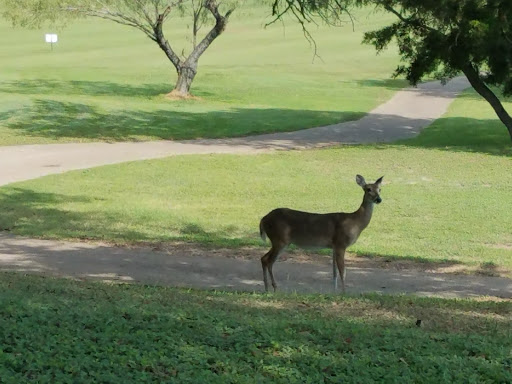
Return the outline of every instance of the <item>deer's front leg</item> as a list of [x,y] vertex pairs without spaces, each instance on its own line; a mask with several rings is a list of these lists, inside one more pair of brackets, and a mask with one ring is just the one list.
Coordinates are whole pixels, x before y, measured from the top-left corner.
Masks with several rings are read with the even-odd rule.
[[336,258],[336,252],[334,247],[333,250],[333,256],[332,263],[333,281],[333,287],[335,294],[337,290],[338,278],[338,270]]
[[[346,274],[344,257],[345,255],[345,248],[339,247],[335,247],[333,251],[337,267],[340,275],[341,281],[342,292],[344,295],[345,291],[345,280]],[[336,289],[336,284],[335,286],[335,291]],[[333,268],[334,270],[334,266],[333,264]]]

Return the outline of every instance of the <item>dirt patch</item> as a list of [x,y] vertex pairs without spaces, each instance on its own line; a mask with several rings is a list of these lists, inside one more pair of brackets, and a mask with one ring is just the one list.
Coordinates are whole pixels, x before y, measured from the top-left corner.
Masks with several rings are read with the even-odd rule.
[[[150,244],[131,246],[118,246],[90,241],[75,242],[23,238],[0,231],[0,271],[6,271],[108,282],[137,283],[217,290],[260,292],[264,290],[259,258],[267,251],[262,247],[249,247],[236,249],[207,247],[183,243]],[[421,296],[436,296],[450,298],[469,298],[483,296],[512,299],[512,280],[507,278],[455,273],[444,264],[415,263],[411,261],[395,259],[386,260],[382,257],[366,258],[348,254],[347,292],[351,294],[369,293],[392,294],[409,294]],[[275,267],[279,293],[333,293],[331,258],[328,254],[291,250]],[[483,266],[485,270],[494,272],[496,266],[488,263]],[[450,273],[429,272],[439,270]]]
[[179,93],[173,91],[165,95],[165,98],[168,100],[176,101],[187,100],[202,100],[202,98],[189,94],[187,95],[183,95]]

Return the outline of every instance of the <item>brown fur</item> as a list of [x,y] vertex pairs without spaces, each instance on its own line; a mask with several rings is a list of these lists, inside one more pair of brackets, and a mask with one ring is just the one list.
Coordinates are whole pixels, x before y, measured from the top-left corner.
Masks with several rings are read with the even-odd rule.
[[339,271],[342,283],[342,291],[345,292],[345,268],[344,257],[346,249],[357,241],[360,234],[368,225],[372,216],[374,203],[381,203],[380,188],[382,177],[373,184],[367,184],[362,176],[356,175],[356,181],[364,190],[363,202],[357,211],[350,213],[330,213],[324,214],[312,213],[283,208],[274,209],[260,220],[260,234],[263,240],[268,237],[273,247],[261,258],[265,288],[268,292],[267,269],[270,275],[274,292],[277,288],[273,275],[272,268],[280,253],[290,244],[306,247],[320,247],[333,249],[333,281],[335,291],[337,287],[337,272]]

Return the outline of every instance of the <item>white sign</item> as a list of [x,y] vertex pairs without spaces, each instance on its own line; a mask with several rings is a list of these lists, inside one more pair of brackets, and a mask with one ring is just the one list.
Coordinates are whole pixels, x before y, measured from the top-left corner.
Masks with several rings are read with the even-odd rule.
[[49,43],[56,43],[58,41],[58,37],[57,34],[46,34],[45,37],[46,42]]

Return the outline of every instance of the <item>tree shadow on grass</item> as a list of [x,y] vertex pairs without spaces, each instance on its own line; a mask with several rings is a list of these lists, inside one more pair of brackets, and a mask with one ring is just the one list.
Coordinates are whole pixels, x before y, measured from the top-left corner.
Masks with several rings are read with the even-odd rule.
[[461,266],[465,265],[461,261],[449,259],[430,259],[426,257],[413,256],[409,255],[396,255],[381,253],[383,254],[358,252],[356,254],[363,264],[365,260],[378,262],[380,264],[387,264],[397,266],[401,265],[406,268],[408,266],[417,267],[420,269],[426,269],[435,272],[445,268]]
[[407,140],[396,141],[396,145],[405,147],[420,148],[437,149],[456,152],[468,152],[481,153],[500,156],[512,156],[512,144],[505,126],[499,121],[492,119],[488,119],[480,120],[471,118],[457,117],[444,117],[437,120],[431,125],[421,132],[418,137]]
[[[27,95],[75,95],[125,97],[152,97],[169,93],[172,89],[171,83],[153,83],[133,85],[129,83],[125,84],[107,81],[95,81],[73,80],[67,81],[43,79],[33,79],[29,80],[8,81],[0,82],[0,92],[7,93],[13,93]],[[354,84],[359,87],[371,87],[384,88],[397,91],[409,85],[407,81],[402,79],[360,79],[362,80],[340,81],[340,83],[347,84]],[[201,90],[201,88],[194,88],[192,95],[202,97],[212,96],[211,93]]]
[[[29,189],[16,187],[9,187],[2,190],[0,197],[0,204],[2,211],[0,218],[0,230],[30,236],[87,238],[88,228],[84,219],[85,214],[92,223],[100,225],[105,225],[109,218],[103,217],[93,212],[83,214],[69,210],[53,208],[62,204],[85,203],[91,203],[96,199],[85,196],[73,196],[51,193],[35,192]],[[108,225],[95,230],[108,236],[112,236],[114,232]],[[138,236],[142,237],[142,234],[131,234]],[[95,220],[90,218],[96,216]]]
[[[296,144],[308,146],[345,143],[392,141],[408,136],[412,139],[396,141],[394,145],[406,147],[438,149],[459,152],[473,152],[512,157],[512,148],[507,131],[499,121],[491,119],[483,120],[459,117],[440,118],[424,129],[431,121],[393,116],[366,115],[367,123],[348,123],[338,128],[326,128],[308,132],[307,136],[301,137],[299,130],[317,125],[329,125],[335,122],[360,119],[364,115],[356,112],[310,111],[306,110],[240,108],[226,111],[188,112],[169,110],[158,110],[153,112],[128,110],[124,111],[105,112],[92,105],[51,100],[36,100],[32,105],[20,110],[13,110],[1,113],[0,122],[6,129],[18,135],[36,139],[65,140],[136,141],[154,139],[180,140],[199,138],[219,138],[251,136],[273,132],[289,132],[280,138],[283,148]],[[258,148],[268,146],[270,140],[276,144],[276,138],[270,137],[263,138],[255,137],[249,139],[251,147]],[[199,143],[206,145],[221,144],[206,140]],[[377,149],[385,149],[388,145],[377,145]],[[225,142],[226,145],[241,144],[236,142]]]
[[81,139],[123,141],[146,139],[189,139],[201,137],[219,138],[251,135],[271,132],[296,130],[313,126],[358,119],[365,114],[354,112],[342,112],[277,109],[259,109],[241,108],[224,111],[196,112],[182,112],[174,110],[157,110],[153,112],[128,110],[119,110],[114,113],[101,111],[99,107],[77,103],[38,99],[24,109],[5,112],[0,117],[0,122],[10,130],[19,135],[55,139]]
[[[406,140],[397,141],[396,145],[407,147],[438,149],[457,152],[468,152],[481,153],[499,156],[512,156],[512,146],[511,139],[506,128],[497,118],[493,119],[479,119],[463,117],[441,117],[435,121],[420,133],[417,137]],[[487,102],[471,88],[458,95],[457,100],[466,100]],[[500,95],[501,102],[511,102],[512,98]],[[500,90],[494,89],[499,94]]]
[[368,87],[385,88],[391,90],[397,91],[409,86],[410,86],[407,80],[403,79],[361,79],[353,81],[341,81],[341,83],[348,84],[355,84],[360,87]]
[[[396,142],[398,145],[407,147],[428,148],[445,150],[457,152],[471,152],[505,156],[512,156],[512,145],[510,137],[505,126],[497,119],[480,119],[461,117],[441,117],[435,121],[425,129],[415,138]],[[471,100],[481,101],[485,100],[472,89],[469,89],[458,96],[458,100]],[[501,96],[502,101],[506,101],[510,102],[512,99]]]
[[[203,112],[186,112],[169,109],[162,109],[151,112],[139,110],[125,110],[105,111],[98,105],[42,99],[35,99],[29,107],[0,113],[0,124],[15,135],[32,138],[36,143],[38,138],[69,141],[78,140],[133,141],[158,139],[181,140],[185,139],[238,137],[276,132],[287,132],[346,121],[357,120],[365,115],[359,112],[343,112],[300,110],[269,108],[264,109],[248,108]],[[512,148],[506,129],[499,121],[491,119],[486,120],[458,117],[439,118],[416,138],[398,142],[398,146],[439,149],[453,151],[476,152],[508,156],[512,155]],[[120,96],[152,97],[169,91],[166,85],[146,84],[138,86],[107,82],[75,81],[66,82],[50,80],[28,80],[16,82],[5,82],[0,84],[0,91],[27,94],[69,94],[97,96],[105,95]],[[404,137],[412,137],[420,131],[419,126],[428,125],[432,121],[419,121],[393,116],[374,116],[372,123],[378,122],[365,142],[376,142],[394,140]],[[355,143],[365,135],[359,135],[360,127],[354,127],[352,137],[345,141],[346,131],[336,132],[324,140],[327,130],[319,131],[309,136],[316,142],[323,141],[327,143]],[[404,85],[402,80],[390,79],[386,80],[360,80],[361,86],[372,86],[399,89]],[[474,91],[466,91],[458,97],[469,99],[481,99]],[[393,125],[400,128],[396,135],[390,134],[389,130]]]
[[35,192],[29,188],[11,187],[5,187],[0,194],[0,206],[2,210],[0,217],[0,230],[19,235],[61,239],[62,238],[93,240],[99,241],[103,240],[130,243],[154,244],[160,242],[184,241],[235,247],[243,242],[247,243],[248,239],[234,238],[229,236],[237,229],[231,225],[224,226],[214,231],[205,229],[197,223],[185,222],[178,222],[173,235],[170,230],[168,235],[163,238],[152,236],[147,232],[130,229],[130,225],[146,224],[150,228],[153,223],[147,222],[147,218],[140,217],[141,223],[134,222],[136,218],[125,217],[114,212],[102,211],[96,211],[88,207],[84,213],[70,209],[54,208],[75,204],[94,204],[99,198],[82,195],[65,195],[54,193]]
[[65,81],[36,79],[38,80],[27,80],[0,82],[0,92],[7,93],[13,93],[27,95],[76,95],[97,96],[128,97],[144,97],[149,98],[170,92],[172,87],[168,84],[143,84],[139,85],[127,84],[105,81],[81,81],[77,80]]
[[[2,215],[0,215],[0,230],[17,235],[60,239],[64,238],[101,241],[106,240],[133,242],[137,241],[144,242],[154,241],[155,239],[146,233],[129,228],[128,223],[122,221],[128,219],[114,213],[102,211],[96,211],[90,208],[83,212],[77,210],[61,208],[67,205],[80,204],[93,204],[101,199],[83,195],[65,195],[54,193],[35,192],[31,189],[18,187],[5,187],[0,195],[0,207],[2,207]],[[119,227],[119,223],[128,225]]]

